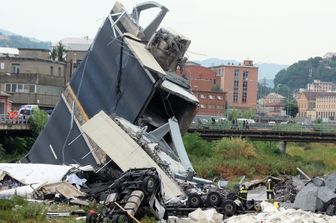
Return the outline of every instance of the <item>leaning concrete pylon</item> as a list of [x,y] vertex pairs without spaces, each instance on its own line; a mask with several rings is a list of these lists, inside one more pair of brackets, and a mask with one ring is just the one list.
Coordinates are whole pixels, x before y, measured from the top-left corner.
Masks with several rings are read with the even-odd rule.
[[[108,158],[91,139],[82,133],[81,126],[92,117],[101,111],[113,116],[120,116],[134,124],[148,126],[149,130],[153,130],[166,123],[168,119],[174,116],[178,121],[181,131],[185,132],[194,117],[199,100],[191,93],[188,83],[183,79],[174,74],[176,68],[186,61],[184,55],[190,43],[188,39],[168,29],[157,29],[168,10],[164,6],[153,2],[141,4],[135,7],[131,14],[127,14],[121,3],[116,3],[97,34],[85,58],[74,73],[71,81],[66,87],[47,124],[28,153],[22,161],[36,163],[62,164],[103,165]],[[146,28],[140,27],[137,22],[141,13],[145,10],[154,7],[159,8],[160,12]]]

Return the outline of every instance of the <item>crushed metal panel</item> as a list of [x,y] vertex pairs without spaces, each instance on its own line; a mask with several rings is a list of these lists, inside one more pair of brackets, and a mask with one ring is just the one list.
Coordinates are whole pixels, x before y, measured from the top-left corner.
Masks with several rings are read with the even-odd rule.
[[[70,131],[71,114],[63,100],[61,100],[54,109],[53,113],[44,129],[42,131],[29,152],[26,156],[25,160],[21,160],[24,162],[38,163],[61,164],[72,164],[76,163],[82,165],[91,165],[96,166],[96,162],[92,154],[87,155],[83,160],[82,158],[91,151],[90,150],[85,140],[81,136],[70,145],[68,145],[71,141],[81,134],[81,132],[76,124],[73,124],[72,130]],[[67,142],[66,140],[69,130],[70,133]],[[63,153],[64,155],[64,161],[63,158]]]
[[147,50],[144,44],[139,42],[132,39],[125,38],[125,42],[126,42],[130,49],[137,58],[142,65],[143,66],[158,73],[158,74],[165,75],[166,75],[166,73],[155,59],[151,53]]
[[144,168],[155,167],[160,175],[162,179],[164,190],[167,197],[172,197],[179,196],[184,194],[181,189],[174,180],[169,177],[139,145],[126,133],[109,117],[103,112],[100,112],[92,118],[82,126],[83,131],[109,156],[123,171],[125,171],[131,168]]
[[6,190],[0,191],[0,199],[8,199],[14,196],[18,196],[32,199],[33,197],[33,195],[37,188],[38,188],[44,184],[32,184],[30,185],[22,186]]
[[252,189],[250,189],[248,190],[247,199],[248,201],[253,200],[258,201],[262,201],[267,200],[266,186],[260,185],[259,186]]
[[170,129],[170,133],[177,152],[179,158],[182,164],[186,170],[194,171],[194,170],[190,161],[182,140],[180,129],[178,124],[176,120],[174,119],[169,119],[168,121]]
[[4,171],[8,175],[23,184],[46,183],[44,182],[52,183],[61,181],[64,176],[74,167],[70,166],[56,165],[44,164],[34,164],[12,163],[0,163],[0,171]]
[[47,184],[42,186],[37,189],[36,190],[43,193],[53,193],[51,194],[59,193],[63,195],[65,197],[69,199],[71,198],[82,197],[83,197],[87,194],[83,192],[82,192],[72,185],[66,182],[55,182],[57,183]]
[[183,98],[188,101],[193,103],[197,103],[198,104],[199,102],[195,95],[194,95],[178,85],[168,80],[164,80],[161,86],[162,86],[162,88],[166,90],[175,95],[177,95]]

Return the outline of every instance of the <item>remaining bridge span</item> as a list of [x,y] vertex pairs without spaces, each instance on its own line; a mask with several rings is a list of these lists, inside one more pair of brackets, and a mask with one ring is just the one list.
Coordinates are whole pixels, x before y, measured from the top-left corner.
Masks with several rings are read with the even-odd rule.
[[235,137],[248,138],[252,140],[269,141],[274,141],[297,142],[311,142],[336,143],[336,132],[309,131],[280,131],[260,129],[247,129],[243,130],[229,129],[218,129],[202,128],[198,128],[192,127],[187,131],[191,133],[195,132],[199,133],[201,137],[207,140],[213,140],[220,139],[224,137]]

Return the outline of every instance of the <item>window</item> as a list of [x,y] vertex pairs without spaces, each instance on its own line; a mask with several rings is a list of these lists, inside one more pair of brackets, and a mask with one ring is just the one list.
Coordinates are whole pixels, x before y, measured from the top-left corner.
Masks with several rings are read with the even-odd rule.
[[53,66],[51,66],[50,69],[50,75],[53,75]]
[[247,81],[248,79],[248,72],[249,74],[248,70],[244,70],[246,71],[243,71],[243,81]]
[[218,68],[216,71],[216,75],[222,77],[224,76],[224,68],[222,67]]
[[17,87],[17,91],[15,92],[23,92],[23,84],[18,84]]
[[200,106],[201,108],[205,108],[205,107],[202,103]]
[[12,84],[11,92],[16,92],[17,86],[17,84]]
[[209,96],[208,95],[209,99],[214,99],[214,96],[210,95]]
[[6,91],[7,92],[11,92],[11,84],[6,84],[6,89],[5,87]]
[[61,69],[61,67],[58,67],[58,76],[62,76]]
[[247,101],[247,81],[243,81],[243,85],[242,98],[242,103],[246,103]]
[[234,82],[233,97],[233,103],[237,103],[238,101],[238,95],[239,83],[239,79],[235,79]]
[[[246,71],[243,71],[243,82],[242,97],[242,103],[246,103],[247,101],[247,95],[248,79],[248,70],[244,70]],[[273,102],[275,101],[273,100],[272,100]]]
[[217,104],[216,109],[224,109],[224,106],[222,105],[218,105]]
[[20,64],[12,64],[12,73],[15,74],[19,74],[20,72]]
[[217,98],[219,100],[223,100],[223,96],[218,95]]
[[35,93],[36,91],[36,85],[29,85],[29,92],[31,93]]
[[203,99],[205,99],[205,95],[201,94],[200,93],[200,98]]
[[239,69],[234,69],[234,78],[235,80],[239,80]]
[[36,85],[30,84],[12,83],[6,83],[5,88],[6,92],[11,93],[36,93]]

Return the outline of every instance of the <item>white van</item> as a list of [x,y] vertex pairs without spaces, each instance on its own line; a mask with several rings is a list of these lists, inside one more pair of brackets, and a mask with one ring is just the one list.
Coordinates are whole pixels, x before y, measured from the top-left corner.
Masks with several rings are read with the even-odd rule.
[[249,124],[254,124],[255,122],[253,119],[239,118],[237,119],[238,123],[243,123],[244,121],[248,123]]
[[32,115],[33,111],[33,110],[38,108],[38,105],[22,105],[19,110],[19,116],[28,116]]

